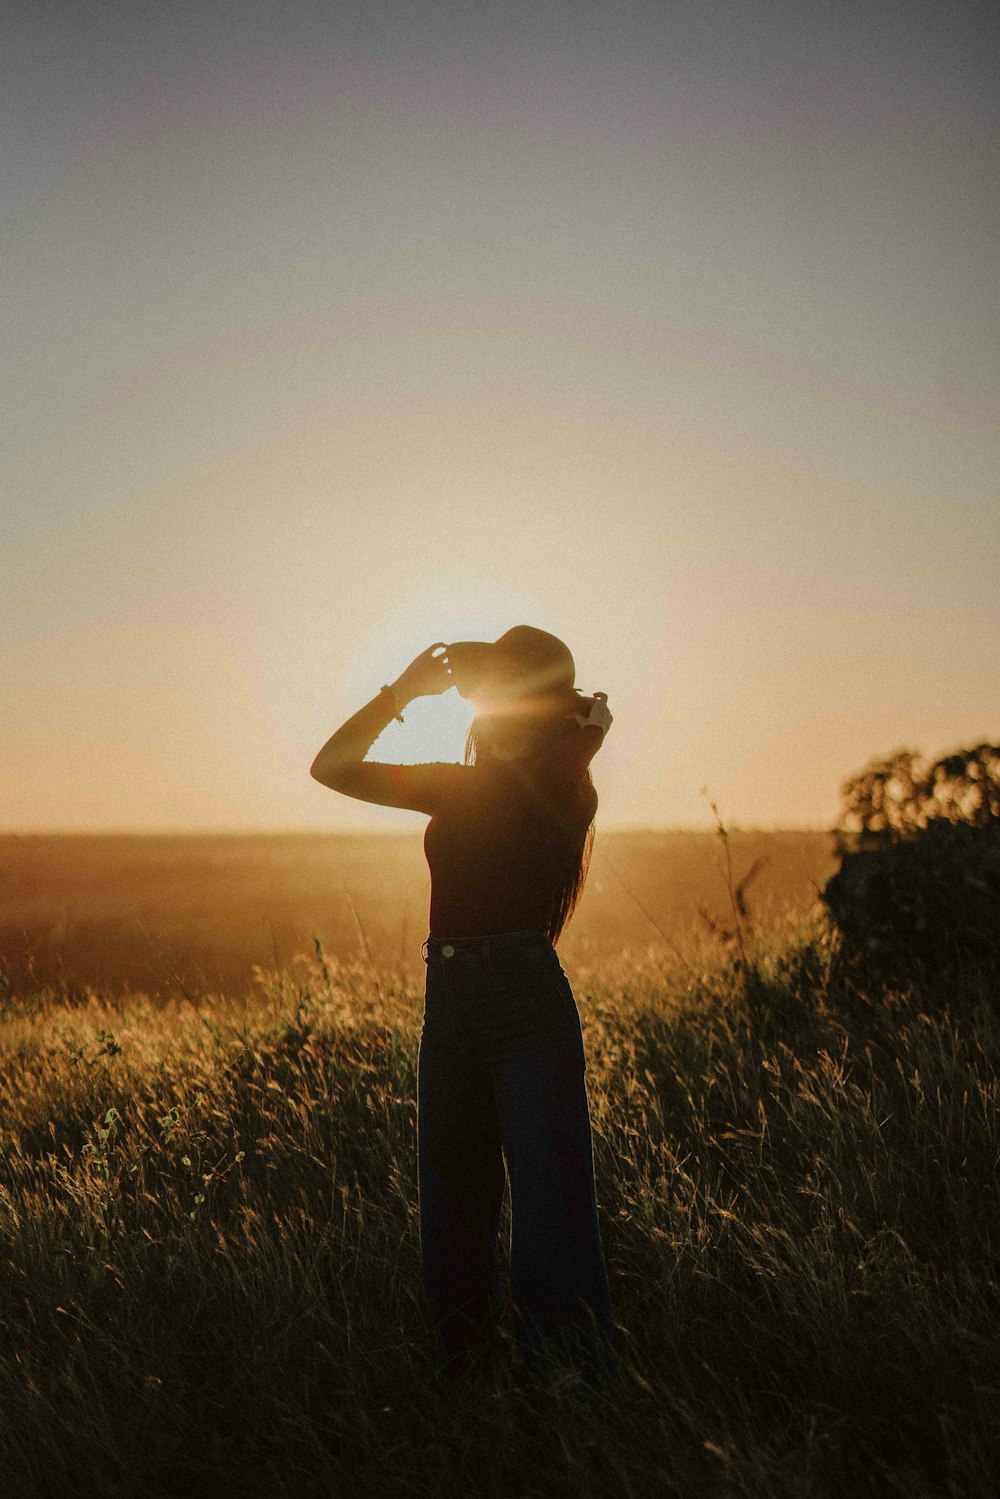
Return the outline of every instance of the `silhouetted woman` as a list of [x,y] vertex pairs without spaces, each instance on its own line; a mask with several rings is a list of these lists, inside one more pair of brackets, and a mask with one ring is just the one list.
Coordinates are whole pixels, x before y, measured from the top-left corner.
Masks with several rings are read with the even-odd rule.
[[[430,814],[423,844],[431,873],[429,935],[421,948],[428,966],[418,1061],[418,1170],[421,1250],[425,1286],[438,1333],[438,1369],[452,1377],[493,1347],[499,1304],[498,1235],[506,1167],[511,1193],[511,1290],[519,1348],[532,1371],[568,1364],[593,1382],[615,1377],[609,1291],[598,1224],[582,1033],[575,998],[554,946],[580,895],[588,869],[598,799],[588,767],[612,721],[603,692],[586,699],[574,688],[575,666],[569,648],[552,634],[521,624],[495,641],[432,645],[336,732],[318,753],[310,772],[320,782],[349,796]],[[478,710],[467,735],[464,762],[399,765],[365,762],[365,753],[411,699],[454,687]]]

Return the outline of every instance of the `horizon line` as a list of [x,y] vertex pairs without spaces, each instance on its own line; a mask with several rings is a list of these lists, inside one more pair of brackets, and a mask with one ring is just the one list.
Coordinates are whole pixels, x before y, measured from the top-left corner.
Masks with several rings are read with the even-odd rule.
[[[0,838],[21,838],[48,837],[71,838],[146,837],[157,838],[180,837],[188,838],[207,837],[412,837],[423,836],[420,827],[374,827],[370,828],[294,826],[276,827],[221,827],[132,827],[76,828],[0,828]],[[635,835],[686,833],[719,833],[715,822],[647,824],[623,823],[597,826],[596,833]],[[832,834],[835,830],[827,826],[784,823],[746,824],[733,820],[723,822],[727,832]]]

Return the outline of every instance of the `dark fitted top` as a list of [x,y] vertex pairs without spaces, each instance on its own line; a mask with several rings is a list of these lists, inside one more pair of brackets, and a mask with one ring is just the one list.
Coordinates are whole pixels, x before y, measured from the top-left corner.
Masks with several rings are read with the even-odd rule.
[[461,937],[549,927],[568,862],[575,857],[597,806],[597,792],[585,777],[586,767],[603,738],[600,728],[575,726],[536,761],[503,762],[481,750],[482,758],[475,766],[441,766],[444,771],[458,770],[462,775],[445,779],[440,801],[425,830],[424,846],[432,881],[429,929],[432,935]]
[[[513,762],[496,759],[482,746],[476,765],[436,762],[413,765],[359,762],[338,773],[336,789],[362,799],[430,813],[423,846],[431,874],[430,934],[440,937],[462,937],[548,928],[568,860],[578,858],[582,840],[597,808],[597,794],[585,772],[604,737],[602,728],[567,720],[567,728],[538,756]],[[371,746],[393,714],[380,695],[355,715],[348,725]]]

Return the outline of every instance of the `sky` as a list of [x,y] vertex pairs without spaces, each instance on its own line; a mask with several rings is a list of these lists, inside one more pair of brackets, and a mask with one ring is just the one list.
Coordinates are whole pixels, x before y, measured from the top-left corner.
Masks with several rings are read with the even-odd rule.
[[[905,745],[929,754],[1000,736],[1000,427],[1000,165],[997,70],[1000,12],[989,4],[859,3],[429,3],[20,3],[2,21],[0,249],[4,335],[0,341],[0,829],[20,831],[420,828],[420,813],[367,806],[318,786],[307,770],[324,739],[433,640],[492,639],[517,622],[552,630],[571,646],[581,689],[606,691],[615,722],[593,767],[603,828],[711,825],[710,799],[735,826],[822,827],[836,820],[841,780],[871,758]],[[415,702],[370,752],[382,760],[459,760],[471,709],[453,692]]]

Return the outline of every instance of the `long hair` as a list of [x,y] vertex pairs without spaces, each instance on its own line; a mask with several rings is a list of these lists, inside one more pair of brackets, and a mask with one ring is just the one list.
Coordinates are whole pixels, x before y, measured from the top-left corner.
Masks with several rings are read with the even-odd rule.
[[[546,801],[546,810],[566,835],[566,855],[556,896],[547,925],[548,938],[555,944],[578,904],[587,879],[595,834],[595,813],[582,831],[573,825],[564,809],[553,807]],[[483,736],[481,718],[478,714],[472,721],[466,735],[464,761],[465,765],[474,765],[482,748]],[[565,729],[565,717],[561,715],[552,719],[552,729],[529,760],[538,759]],[[530,788],[534,789],[530,772],[516,761],[504,761],[505,765]],[[593,779],[588,765],[581,783],[594,791]],[[578,695],[574,694],[574,701],[579,701]]]

